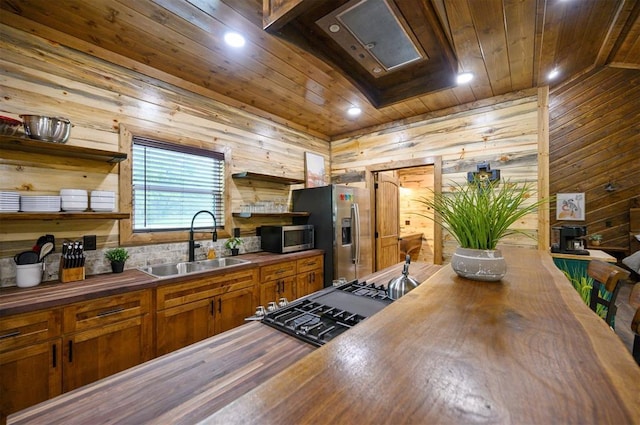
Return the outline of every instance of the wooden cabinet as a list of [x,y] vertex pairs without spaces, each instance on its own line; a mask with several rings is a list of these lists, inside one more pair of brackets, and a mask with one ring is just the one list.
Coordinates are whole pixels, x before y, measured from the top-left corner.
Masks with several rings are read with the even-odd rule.
[[292,261],[285,261],[260,267],[260,302],[262,306],[267,306],[269,302],[277,301],[281,298],[287,298],[288,302],[296,298],[296,272],[297,274],[296,260]]
[[165,354],[204,339],[213,335],[243,324],[245,318],[253,315],[259,299],[256,295],[257,269],[253,268],[211,277],[200,277],[180,283],[161,286],[156,289],[157,310],[156,317],[156,352],[158,356]]
[[324,287],[323,258],[323,254],[311,257],[297,260],[297,272],[296,299],[322,289]]
[[151,290],[143,290],[74,304],[63,308],[63,391],[69,391],[131,367],[153,358],[153,343],[151,305]]
[[61,394],[62,369],[60,361],[61,333],[61,310],[52,310],[14,315],[0,319],[0,423],[4,423],[8,414],[12,413]]

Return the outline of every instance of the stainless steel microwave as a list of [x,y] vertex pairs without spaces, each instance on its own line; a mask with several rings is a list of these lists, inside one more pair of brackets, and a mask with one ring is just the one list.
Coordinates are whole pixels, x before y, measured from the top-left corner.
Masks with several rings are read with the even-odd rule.
[[306,250],[314,248],[314,225],[285,225],[283,226],[262,226],[260,231],[261,241],[261,250],[276,253],[287,253]]

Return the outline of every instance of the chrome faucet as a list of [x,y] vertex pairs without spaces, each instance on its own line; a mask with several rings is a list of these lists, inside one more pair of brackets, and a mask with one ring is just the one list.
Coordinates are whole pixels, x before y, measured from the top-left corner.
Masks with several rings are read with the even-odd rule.
[[194,238],[194,222],[197,216],[202,213],[206,213],[210,215],[213,219],[214,225],[212,233],[212,240],[213,242],[217,241],[217,222],[214,214],[209,211],[205,210],[199,211],[193,216],[190,229],[189,241],[188,250],[188,261],[190,262],[194,261],[195,255],[195,248],[202,246],[195,243]]

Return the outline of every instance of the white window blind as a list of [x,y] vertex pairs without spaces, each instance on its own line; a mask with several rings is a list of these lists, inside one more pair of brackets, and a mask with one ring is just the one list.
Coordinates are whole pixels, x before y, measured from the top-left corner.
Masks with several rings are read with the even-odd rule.
[[[189,229],[194,214],[201,210],[209,210],[215,215],[218,227],[222,227],[224,223],[224,154],[197,148],[175,145],[134,136],[132,158],[133,168],[132,172],[133,188],[133,232],[165,231]],[[212,228],[211,216],[202,213],[196,220],[193,227]]]

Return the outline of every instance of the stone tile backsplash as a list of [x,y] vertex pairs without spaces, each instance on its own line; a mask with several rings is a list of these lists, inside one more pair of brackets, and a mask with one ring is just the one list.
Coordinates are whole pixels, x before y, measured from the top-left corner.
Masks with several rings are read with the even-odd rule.
[[[126,247],[130,256],[125,265],[125,270],[151,265],[184,261],[188,260],[187,250],[188,246],[187,242],[176,243],[131,247]],[[86,252],[85,272],[86,276],[98,274],[111,273],[111,267],[110,262],[104,258],[105,249]],[[226,239],[222,239],[215,242],[204,240],[198,241],[202,246],[195,251],[195,260],[201,260],[206,259],[209,248],[213,247],[216,253],[216,257],[230,256],[232,252],[224,247]],[[0,287],[16,286],[16,271],[14,258],[0,258]],[[60,257],[60,249],[56,242],[56,251],[45,258],[45,274],[42,281],[57,280]],[[260,237],[243,237],[244,242],[240,247],[240,254],[260,251]]]

